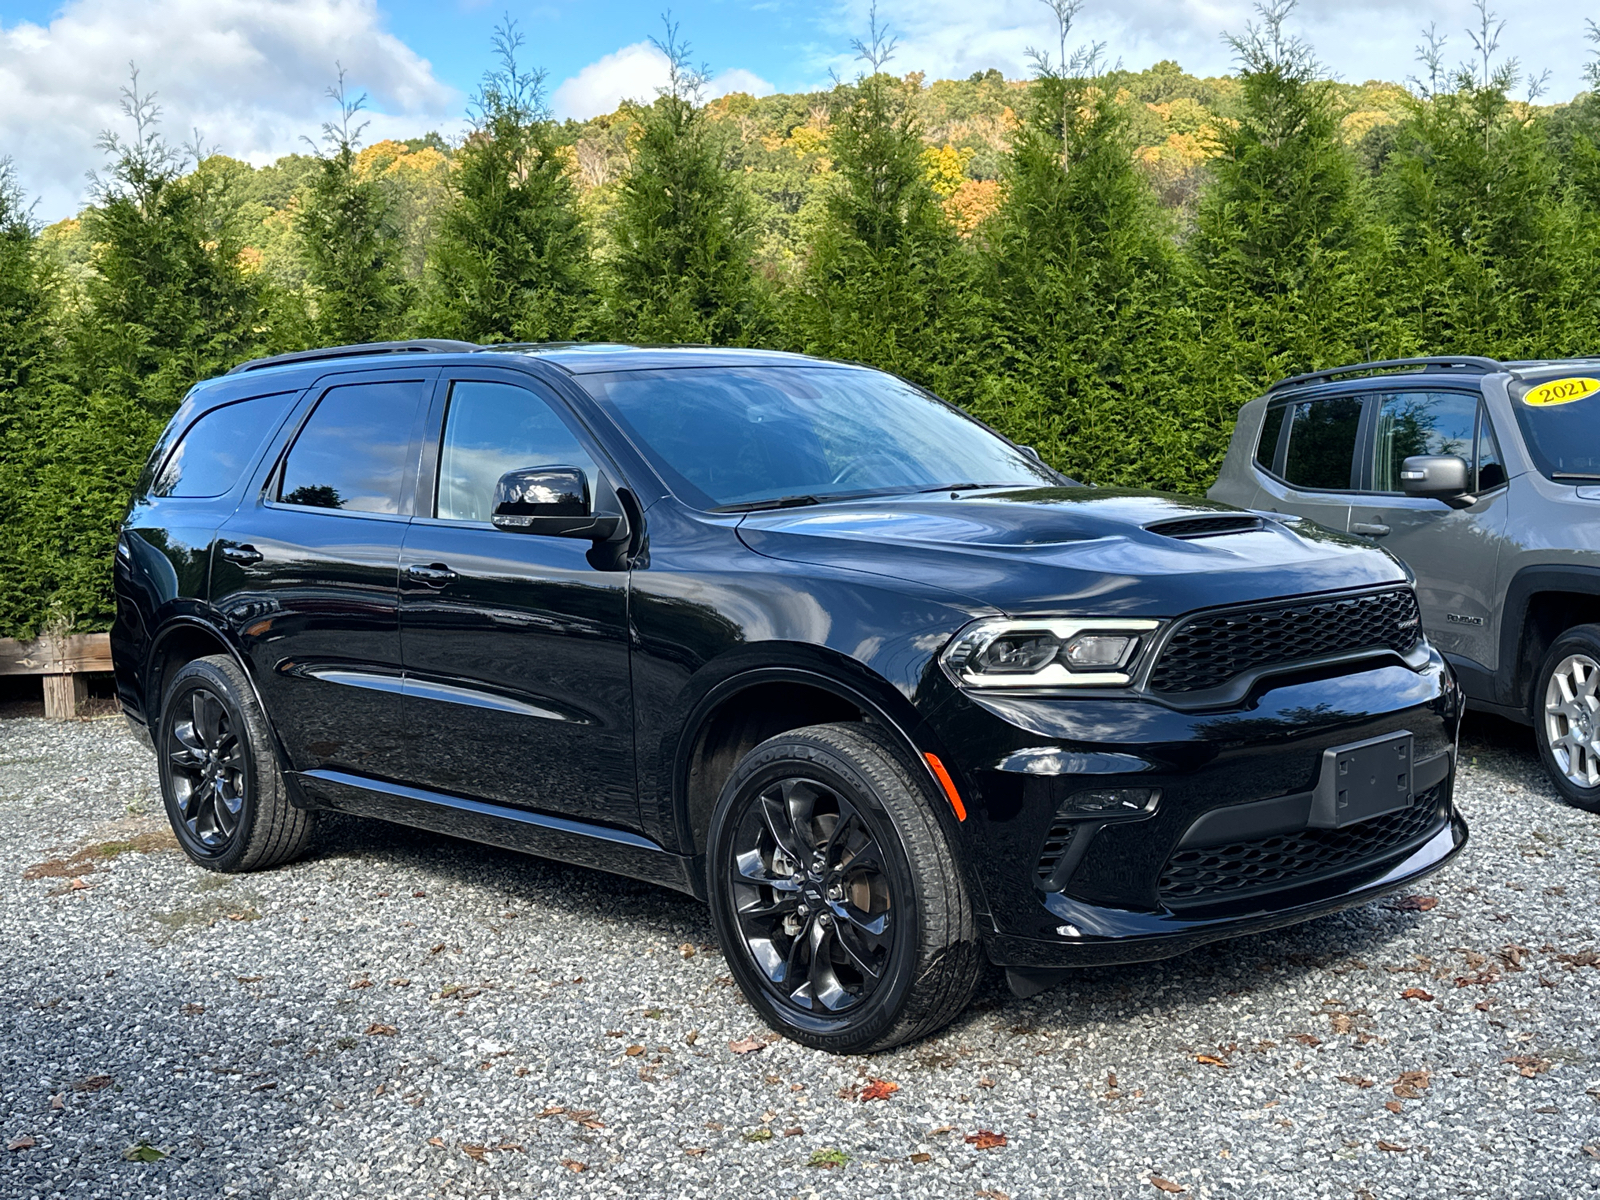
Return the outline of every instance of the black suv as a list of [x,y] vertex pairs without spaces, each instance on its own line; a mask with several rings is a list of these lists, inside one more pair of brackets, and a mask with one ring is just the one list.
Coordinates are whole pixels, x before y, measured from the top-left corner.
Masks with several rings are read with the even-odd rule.
[[707,899],[732,972],[765,1020],[799,1042],[838,1052],[883,1048],[936,1030],[963,1009],[988,956],[1026,996],[1075,966],[1156,959],[1220,937],[1280,926],[1380,896],[1438,868],[1466,843],[1450,797],[1461,695],[1447,666],[1421,634],[1411,580],[1390,554],[1310,523],[1155,493],[1078,487],[1014,444],[907,382],[863,367],[760,351],[591,345],[491,347],[429,341],[340,348],[253,362],[192,389],[154,451],[117,547],[114,650],[124,711],[154,743],[170,821],[189,856],[215,871],[258,870],[304,852],[319,808],[368,815],[645,879]]

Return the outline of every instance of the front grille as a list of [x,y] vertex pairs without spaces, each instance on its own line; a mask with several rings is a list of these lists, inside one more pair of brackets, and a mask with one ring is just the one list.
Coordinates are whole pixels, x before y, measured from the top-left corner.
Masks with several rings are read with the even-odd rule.
[[1408,808],[1341,829],[1309,829],[1210,848],[1176,850],[1169,859],[1159,880],[1159,898],[1169,908],[1215,902],[1292,884],[1302,884],[1333,875],[1366,860],[1379,859],[1428,833],[1444,819],[1437,806],[1439,788],[1420,793]]
[[1061,859],[1069,849],[1077,832],[1077,825],[1072,822],[1058,820],[1049,830],[1039,859],[1036,865],[1036,879],[1040,887],[1051,891],[1052,878]]
[[1286,664],[1353,650],[1388,648],[1402,654],[1414,647],[1420,635],[1419,614],[1414,594],[1408,587],[1351,597],[1201,614],[1183,621],[1166,644],[1150,675],[1149,686],[1156,691],[1175,694],[1219,687],[1245,671],[1261,666]]
[[1169,537],[1181,539],[1194,539],[1261,530],[1265,524],[1262,518],[1246,514],[1222,514],[1224,515],[1172,519],[1145,526],[1147,531]]

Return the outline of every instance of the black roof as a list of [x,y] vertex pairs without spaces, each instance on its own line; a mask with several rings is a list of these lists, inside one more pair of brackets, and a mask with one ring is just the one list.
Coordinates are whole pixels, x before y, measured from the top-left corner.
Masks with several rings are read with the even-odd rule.
[[777,351],[703,346],[663,346],[577,342],[477,344],[443,339],[418,339],[406,341],[380,342],[299,351],[251,360],[229,370],[229,375],[275,368],[369,358],[421,354],[530,356],[557,366],[574,376],[612,371],[711,366],[816,365],[826,362],[806,355]]
[[1441,374],[1477,376],[1506,373],[1520,376],[1527,372],[1545,369],[1600,365],[1600,358],[1586,357],[1504,361],[1481,356],[1429,356],[1357,363],[1296,375],[1279,380],[1268,388],[1268,395],[1286,390],[1344,380],[1402,375]]

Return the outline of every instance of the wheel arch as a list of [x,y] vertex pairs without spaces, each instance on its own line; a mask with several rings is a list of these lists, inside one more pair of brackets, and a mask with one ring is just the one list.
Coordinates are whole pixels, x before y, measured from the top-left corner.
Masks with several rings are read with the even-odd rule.
[[1499,703],[1520,713],[1531,722],[1535,709],[1532,692],[1539,668],[1549,648],[1562,633],[1576,625],[1600,622],[1600,567],[1569,565],[1565,566],[1530,566],[1516,573],[1507,589],[1502,621],[1498,678]]

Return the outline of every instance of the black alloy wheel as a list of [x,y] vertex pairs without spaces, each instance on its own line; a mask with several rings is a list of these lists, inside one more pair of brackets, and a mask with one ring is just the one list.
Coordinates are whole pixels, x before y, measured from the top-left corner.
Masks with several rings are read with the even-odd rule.
[[794,730],[757,745],[738,763],[724,788],[711,822],[708,883],[718,940],[745,995],[773,1028],[802,1043],[833,1052],[852,1053],[884,1049],[928,1034],[951,1021],[973,996],[983,963],[965,882],[950,844],[931,807],[938,800],[917,776],[910,760],[882,730],[862,724],[832,724]]
[[163,798],[169,819],[180,846],[195,863],[220,872],[238,872],[273,866],[301,855],[310,843],[316,814],[292,806],[254,691],[242,669],[229,657],[215,656],[193,660],[174,672],[158,721],[157,753]]

